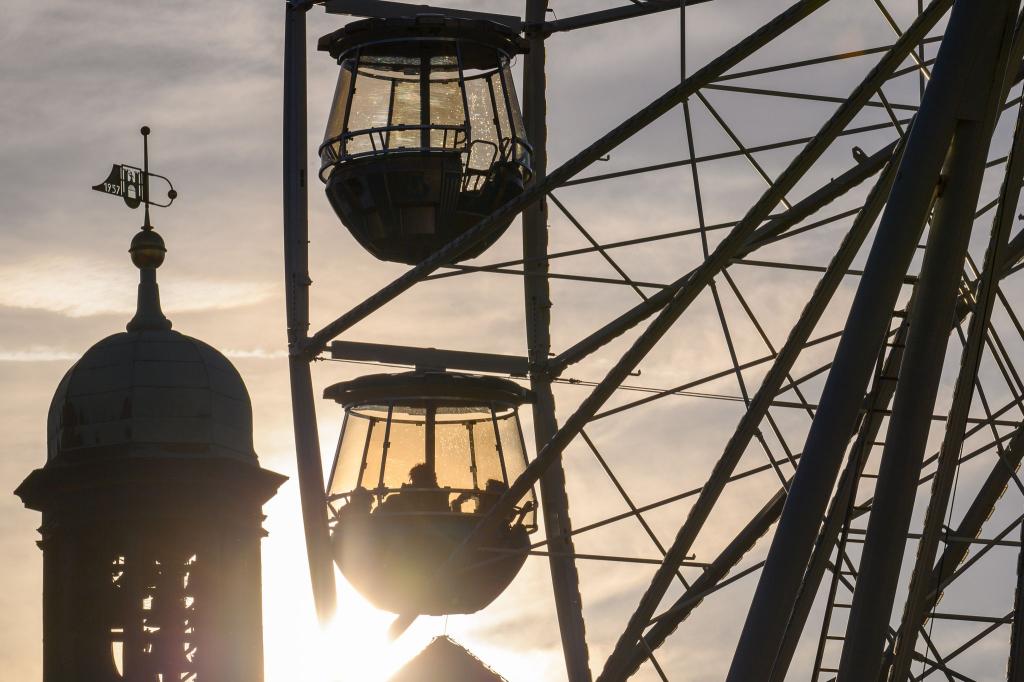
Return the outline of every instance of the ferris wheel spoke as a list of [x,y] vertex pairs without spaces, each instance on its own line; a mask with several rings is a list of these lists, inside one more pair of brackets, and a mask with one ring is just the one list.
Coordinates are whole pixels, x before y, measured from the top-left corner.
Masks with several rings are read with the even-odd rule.
[[[1010,623],[1013,616],[1013,611],[1009,611],[1006,616],[998,619],[986,627],[980,632],[966,641],[959,647],[950,653],[946,658],[947,661],[951,660],[968,650],[972,646],[986,637],[1004,624]],[[939,669],[937,662],[930,662],[927,668],[919,675],[912,678],[914,682],[924,679],[934,671]],[[964,679],[962,675],[959,679]]]
[[[717,79],[714,83],[716,84],[729,80],[773,73],[793,69],[867,56],[873,54],[883,53],[892,50],[892,44],[865,49],[828,55],[770,66],[730,73]],[[921,41],[922,45],[935,43],[941,41],[942,36],[934,36]],[[893,76],[903,75],[902,70],[894,72]],[[915,66],[910,69],[915,71],[919,68]]]
[[1002,341],[994,325],[990,323],[987,335],[986,342],[1009,390],[1016,398],[1020,398],[1024,393],[1024,384],[1016,368],[1013,364],[1010,355]]
[[649,297],[639,288],[620,266],[607,252],[591,235],[576,218],[554,194],[550,193],[548,196],[552,201],[566,217],[577,229],[591,245],[620,276],[624,283],[628,284],[640,297],[641,299],[646,301]]
[[[547,256],[548,261],[670,239],[701,234],[700,227],[663,233],[552,253]],[[772,226],[771,233],[779,233],[771,236],[766,232],[751,242],[750,251],[784,240],[856,215],[861,209],[852,208],[788,230],[780,231],[777,224]],[[482,272],[523,276],[527,270],[512,270],[511,266],[532,264],[529,259],[514,259],[483,265],[452,264],[444,266],[445,271],[432,274],[425,280],[438,280],[463,275]],[[707,232],[728,229],[736,226],[739,221],[731,221],[707,226],[703,231]],[[784,214],[778,214],[769,217],[773,222]],[[571,276],[571,275],[549,275],[554,278]],[[606,278],[602,282],[617,282]],[[657,285],[663,288],[668,285]]]
[[[961,564],[949,570],[940,582],[936,582],[936,586],[929,596],[928,609],[934,608],[939,595],[965,574],[985,556],[993,548],[1006,545],[1005,538],[1017,529],[1022,527],[1024,520],[1024,515],[1020,515],[990,539],[985,540],[979,539],[974,536],[964,536],[954,535],[947,540],[946,547],[957,545],[963,545],[966,554],[966,549],[973,545],[979,545],[979,549]],[[941,573],[935,574],[942,577]]]
[[[770,220],[753,231],[745,246],[738,250],[732,257],[744,257],[760,244],[766,243],[784,233],[799,222],[877,173],[891,158],[897,145],[893,142],[810,194],[780,216]],[[655,313],[671,300],[676,291],[683,289],[690,281],[692,272],[675,281],[670,288],[658,293],[619,316],[552,359],[549,365],[554,374],[559,374],[569,365],[577,362]],[[765,210],[755,205],[754,209],[734,228],[746,223],[764,220],[760,213],[752,219],[756,209]],[[833,129],[825,138],[817,138],[816,142],[823,142],[825,147],[836,136]],[[765,197],[775,191],[771,186],[759,203],[765,202]],[[1024,238],[1019,248],[1024,254]],[[792,177],[786,182],[795,182]]]
[[758,571],[764,566],[762,561],[727,579],[725,578],[778,518],[785,500],[785,490],[781,489],[769,500],[736,535],[694,582],[690,589],[675,601],[669,608],[656,618],[652,616],[643,628],[650,627],[624,655],[623,665],[619,670],[622,679],[628,678],[643,660],[646,649],[657,650],[685,618],[711,593]]
[[[715,281],[713,279],[709,285],[714,301],[719,320],[728,351],[739,390],[744,403],[749,409],[750,399],[737,356],[734,343],[721,301]],[[759,430],[755,432],[754,437],[784,487],[788,481],[762,432]],[[785,451],[786,457],[795,470],[796,464],[792,452],[787,444],[784,436],[768,410],[765,413],[765,417],[771,427],[773,432]],[[728,271],[723,269],[723,274]]]
[[[886,22],[898,37],[902,37],[903,33],[893,17],[881,0],[874,0],[875,5],[879,10]],[[911,57],[917,65],[917,67],[925,81],[931,78],[931,74],[921,60],[916,52],[912,52]]]
[[[745,405],[749,407],[750,401],[728,322],[723,307],[716,282],[713,277],[709,282],[709,286],[738,387]],[[705,226],[704,205],[698,168],[697,164],[690,165],[696,210],[699,224],[703,256],[706,261],[709,256],[709,248]],[[769,463],[783,485],[787,484],[786,479],[763,435],[759,431],[754,435]],[[688,100],[683,100],[683,107],[686,138],[690,157],[694,158],[696,153],[689,104]],[[796,463],[782,433],[767,411],[766,416],[790,463],[795,469]],[[742,151],[743,145],[698,90],[697,95]],[[734,290],[738,298],[742,298],[728,274],[728,268],[722,268],[721,272]],[[743,307],[760,331],[760,326],[744,302]],[[752,156],[746,154],[749,160],[760,170]],[[793,208],[783,197],[783,202],[787,209]],[[769,351],[774,355],[774,350],[768,343]],[[685,59],[682,76],[685,77]],[[682,53],[685,57],[685,40]],[[685,23],[682,34],[685,39]],[[685,22],[685,10],[682,18]]]
[[[662,556],[663,561],[666,550],[629,495],[609,466],[585,430],[581,430],[581,437],[597,460],[611,482],[638,522]],[[684,586],[688,588],[689,584],[680,571],[677,571],[677,577]]]
[[[742,86],[722,85],[717,83],[706,86],[704,90],[716,90],[720,91],[800,100],[839,104],[845,101],[844,98],[819,94]],[[892,111],[899,110],[911,112],[917,112],[917,105],[871,101],[865,105],[868,107],[888,109]],[[755,151],[749,147],[747,151]]]
[[[831,277],[823,278],[812,299],[784,347],[785,358],[782,353],[773,365],[773,371],[763,382],[755,399],[758,409],[749,409],[716,467],[712,477],[719,483],[704,490],[680,530],[673,545],[674,555],[686,554],[724,486],[721,480],[728,477],[748,444],[784,377],[789,371],[798,353],[838,284],[841,274],[847,267],[846,260],[852,260],[883,202],[895,174],[894,163],[876,184],[866,210],[850,232],[839,255],[833,259],[834,271]],[[655,577],[605,665],[605,679],[618,679],[623,658],[638,639],[644,624],[649,620],[667,588],[664,570]],[[889,53],[855,91],[851,101],[864,102],[875,89],[878,81],[887,70],[884,65],[897,63],[903,56],[898,50]],[[781,189],[778,183],[788,175],[791,165],[769,191]],[[933,15],[938,14],[943,4],[935,3],[932,7]],[[917,24],[917,32],[927,29],[927,21]],[[910,41],[904,38],[903,51],[910,49]],[[842,106],[832,120],[846,108]]]
[[[608,409],[598,413],[589,421],[593,422],[629,410],[636,408],[662,398],[674,395],[690,395],[688,391],[706,383],[729,376],[735,371],[731,368],[722,370],[668,389],[653,390],[649,396]],[[828,369],[831,363],[826,363],[820,367],[810,371],[805,375],[782,385],[776,395],[781,395],[820,374]],[[741,370],[755,367],[776,360],[777,354],[771,354],[739,365]],[[842,330],[810,340],[803,347],[808,348],[837,338],[842,335]],[[813,405],[807,404],[806,409],[813,410]]]
[[[709,154],[701,156],[692,156],[681,160],[650,165],[635,168],[588,176],[567,181],[560,187],[568,187],[601,181],[696,164],[729,159],[744,156],[744,150],[734,150]],[[807,137],[800,137],[746,148],[746,152],[757,153],[803,145],[809,142],[813,138]],[[893,127],[891,122],[850,127],[839,133],[836,137],[845,137],[887,129]],[[911,118],[899,119],[901,125],[909,124]]]
[[[668,10],[678,10],[681,4],[676,0],[646,0],[642,2],[632,0],[633,4],[587,13],[566,18],[543,22],[544,31],[550,33],[568,31],[634,18]],[[685,0],[687,5],[700,4],[711,0]]]
[[[703,94],[699,89],[695,94],[719,126],[726,134],[760,177],[770,188],[776,183],[767,173],[743,143],[717,110]],[[787,199],[785,193],[781,193],[780,202],[788,209],[793,207]],[[865,101],[861,106],[867,106],[870,101]],[[849,100],[841,100],[844,105]]]
[[[621,279],[568,273],[556,273],[548,272],[543,276],[548,279],[556,279],[581,282],[605,284],[620,286],[625,286],[633,288],[638,287],[665,290],[669,289],[672,285],[667,283],[641,281],[629,279],[625,280]],[[489,266],[471,266],[456,264],[448,267],[464,272],[482,272],[497,274],[524,276],[529,274],[528,270]]]
[[[777,355],[777,351],[760,322],[728,271],[724,270],[723,275],[734,295],[757,332],[762,341],[773,357]],[[804,404],[809,416],[813,417],[813,410],[804,394],[799,387],[799,383],[793,377],[791,373],[786,373],[786,379],[788,386],[784,387],[783,391],[792,389],[799,400]]]
[[[682,492],[660,500],[637,507],[637,513],[645,513],[700,494],[704,486],[702,486],[697,488]],[[578,527],[572,531],[575,536],[622,521],[635,517],[634,511],[628,511]],[[729,483],[747,478],[769,471],[774,466],[781,465],[783,462],[777,460],[773,463],[754,466],[748,469],[732,475],[729,479]],[[540,547],[546,544],[545,540],[532,545],[532,547]],[[680,565],[687,565],[685,559]],[[794,455],[795,459],[799,460],[799,455]]]

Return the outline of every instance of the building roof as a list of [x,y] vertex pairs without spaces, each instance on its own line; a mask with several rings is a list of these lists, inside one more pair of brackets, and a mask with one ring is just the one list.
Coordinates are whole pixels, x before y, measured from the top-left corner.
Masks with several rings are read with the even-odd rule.
[[155,270],[163,262],[164,242],[152,228],[144,227],[132,241],[132,260],[140,270],[137,311],[124,332],[107,337],[90,348],[62,379],[51,402],[48,418],[47,467],[117,457],[146,458],[225,458],[257,464],[252,441],[252,409],[248,393],[238,372],[222,354],[204,342],[174,331],[161,310]]
[[252,439],[252,408],[246,388],[238,372],[226,358],[208,344],[175,331],[146,329],[111,335],[90,348],[62,379],[52,400],[48,417],[48,463],[80,461],[84,458],[112,456],[153,457],[224,457],[256,462]]
[[436,638],[419,654],[390,679],[389,682],[505,682],[503,678],[488,667],[466,649],[446,636]]

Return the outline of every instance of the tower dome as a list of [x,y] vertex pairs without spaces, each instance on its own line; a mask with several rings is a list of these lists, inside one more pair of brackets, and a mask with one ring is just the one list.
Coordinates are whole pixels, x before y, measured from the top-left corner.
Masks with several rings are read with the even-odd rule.
[[[138,312],[124,332],[109,336],[91,347],[62,379],[52,400],[47,421],[49,465],[112,457],[214,457],[256,462],[252,439],[252,409],[247,390],[237,370],[219,351],[201,341],[172,330],[170,321],[161,313],[153,263],[140,258],[139,238],[133,240],[133,261],[146,263],[141,269]],[[146,252],[160,252],[162,262],[163,242],[155,231],[144,231]]]
[[175,331],[145,329],[114,334],[93,345],[63,377],[52,400],[47,421],[49,465],[94,458],[124,456],[137,457],[221,457],[255,462],[252,438],[252,410],[248,393],[238,372],[222,354],[204,342]]

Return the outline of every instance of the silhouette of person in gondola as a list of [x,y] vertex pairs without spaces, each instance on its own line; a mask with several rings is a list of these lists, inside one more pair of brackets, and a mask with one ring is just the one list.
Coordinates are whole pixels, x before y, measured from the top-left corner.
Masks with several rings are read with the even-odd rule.
[[435,474],[427,464],[422,463],[413,466],[409,473],[409,483],[403,484],[400,491],[389,496],[380,507],[379,512],[384,513],[439,512],[446,512],[450,510],[448,502],[449,491],[438,486]]

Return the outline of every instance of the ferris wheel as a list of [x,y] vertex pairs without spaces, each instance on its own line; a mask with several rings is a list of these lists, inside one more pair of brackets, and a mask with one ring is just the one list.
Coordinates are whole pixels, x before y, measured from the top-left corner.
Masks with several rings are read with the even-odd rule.
[[[292,398],[299,477],[313,591],[321,619],[335,610],[335,565],[370,602],[397,614],[396,633],[419,616],[478,612],[499,596],[533,556],[547,561],[568,679],[813,680],[1024,680],[1024,484],[1016,472],[1024,454],[1024,382],[1014,360],[1024,349],[1024,328],[1017,314],[1024,233],[1015,229],[1024,171],[1021,89],[1024,34],[1020,2],[854,0],[748,4],[729,0],[640,0],[569,14],[543,0],[526,0],[524,17],[364,0],[289,3],[286,15],[284,122],[285,255]],[[628,102],[629,84],[609,81],[606,110],[631,113],[562,161],[549,164],[549,111],[575,106],[547,84],[565,62],[547,58],[609,39],[642,41],[654,17],[670,20],[682,43],[676,83],[652,101]],[[434,347],[427,327],[418,346],[353,340],[345,335],[415,287],[437,286],[470,298],[483,281],[521,282],[521,299],[499,301],[509,317],[526,312],[516,354]],[[317,176],[341,225],[335,245],[412,268],[320,329],[311,329],[307,179]],[[320,8],[356,19],[319,38],[317,49],[339,67],[316,175],[306,157],[306,12]],[[312,365],[318,359],[379,364],[374,373],[331,384],[323,394],[346,411],[332,465],[320,450]],[[651,65],[631,62],[623,49],[615,66],[642,76]],[[550,130],[577,141],[590,132]],[[574,111],[582,125],[602,112]],[[610,582],[625,586],[606,604]]]

